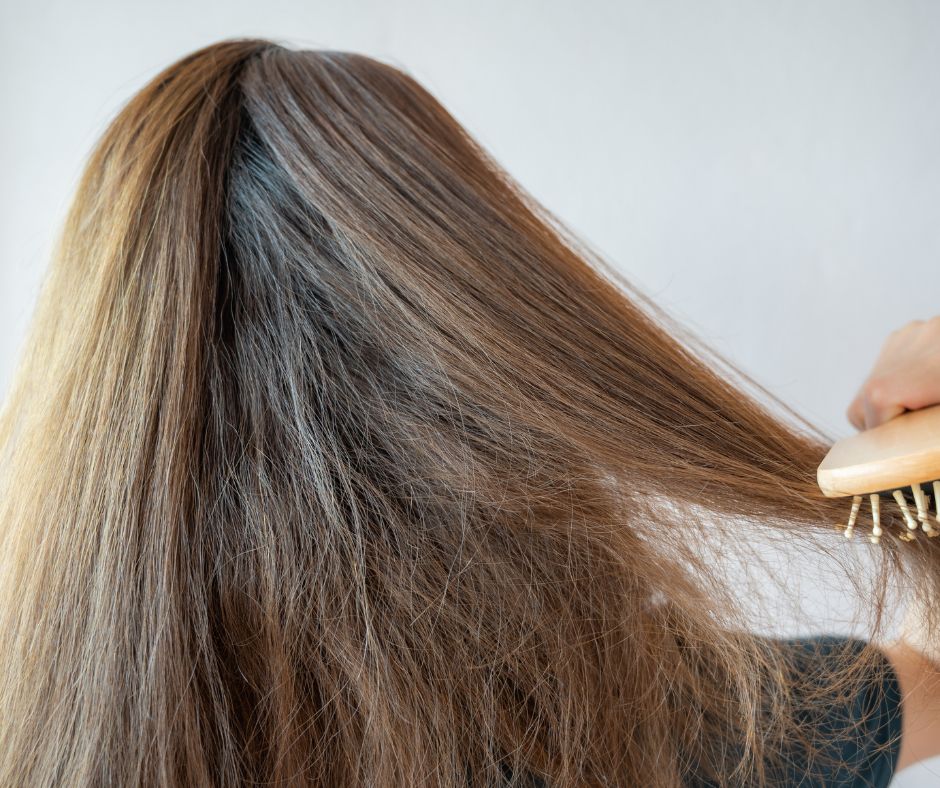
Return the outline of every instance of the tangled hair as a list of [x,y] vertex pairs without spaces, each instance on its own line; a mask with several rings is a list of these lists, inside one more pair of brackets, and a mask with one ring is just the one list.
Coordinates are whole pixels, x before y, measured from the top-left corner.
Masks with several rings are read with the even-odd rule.
[[[736,626],[737,610],[697,545],[740,529],[811,540],[844,516],[844,503],[822,499],[813,475],[826,446],[822,435],[779,409],[718,356],[695,343],[517,186],[426,90],[401,70],[356,53],[294,50],[271,41],[236,39],[211,45],[174,63],[131,99],[110,125],[89,159],[40,298],[34,329],[0,424],[2,454],[0,632],[0,785],[364,785],[680,785],[693,774],[724,784],[760,785],[782,742],[794,734],[789,675],[762,641]],[[934,564],[933,545],[904,545],[886,536],[888,564],[904,549]]]

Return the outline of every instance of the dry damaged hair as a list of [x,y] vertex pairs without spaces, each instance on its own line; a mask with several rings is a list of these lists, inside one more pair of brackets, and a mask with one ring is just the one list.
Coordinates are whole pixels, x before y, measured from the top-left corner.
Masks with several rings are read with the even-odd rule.
[[[92,152],[64,228],[2,423],[2,576],[0,586],[0,785],[363,785],[678,785],[696,775],[724,784],[760,784],[793,728],[792,677],[762,641],[735,627],[735,604],[696,545],[736,530],[810,538],[844,516],[844,503],[821,499],[813,475],[825,447],[822,436],[773,407],[727,364],[682,332],[511,180],[431,95],[402,70],[356,53],[294,50],[272,41],[235,39],[208,46],[171,65],[127,103]],[[886,555],[935,549],[886,540]],[[846,660],[834,682],[858,666]]]

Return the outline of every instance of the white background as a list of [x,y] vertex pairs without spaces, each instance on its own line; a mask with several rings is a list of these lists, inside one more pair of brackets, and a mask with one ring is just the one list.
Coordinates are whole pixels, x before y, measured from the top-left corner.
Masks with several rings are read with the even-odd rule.
[[[297,45],[362,51],[407,69],[426,85],[529,190],[667,307],[762,383],[835,435],[850,432],[843,411],[889,330],[940,311],[937,259],[940,237],[940,2],[648,0],[644,2],[481,0],[474,2],[259,0],[128,2],[124,0],[1,0],[0,22],[0,387],[7,387],[49,250],[86,153],[121,104],[161,68],[187,52],[222,37],[259,34]],[[896,785],[940,785],[940,767],[902,774]]]

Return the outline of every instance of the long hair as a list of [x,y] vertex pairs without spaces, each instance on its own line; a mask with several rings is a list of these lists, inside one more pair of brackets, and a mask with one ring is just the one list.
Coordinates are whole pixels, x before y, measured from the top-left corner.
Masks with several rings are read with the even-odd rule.
[[[725,783],[757,784],[790,729],[789,680],[760,640],[738,629],[735,602],[697,546],[725,535],[784,534],[792,541],[829,533],[845,507],[822,498],[813,479],[826,442],[671,322],[510,178],[427,91],[402,70],[362,55],[336,51],[298,51],[271,41],[237,39],[206,47],[170,66],[129,101],[107,129],[88,161],[42,292],[32,333],[0,423],[2,556],[0,591],[0,785],[531,785],[677,786],[694,773]],[[886,536],[889,557],[902,546]]]

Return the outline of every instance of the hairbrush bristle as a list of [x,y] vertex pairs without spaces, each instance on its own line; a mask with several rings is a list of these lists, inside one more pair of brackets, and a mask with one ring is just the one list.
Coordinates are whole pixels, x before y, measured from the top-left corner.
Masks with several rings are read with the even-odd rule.
[[[940,535],[940,530],[936,529],[931,521],[930,507],[931,496],[926,493],[919,482],[910,487],[916,513],[916,519],[901,488],[890,491],[905,522],[906,529],[895,535],[904,542],[913,540],[919,530],[931,538]],[[872,530],[869,540],[872,544],[878,544],[884,532],[881,523],[881,494],[873,493],[869,495],[872,520]],[[853,538],[863,501],[863,495],[853,495],[851,509],[846,524],[842,526],[846,538]],[[940,523],[940,480],[930,482],[933,492],[933,502],[936,514],[932,518]]]

